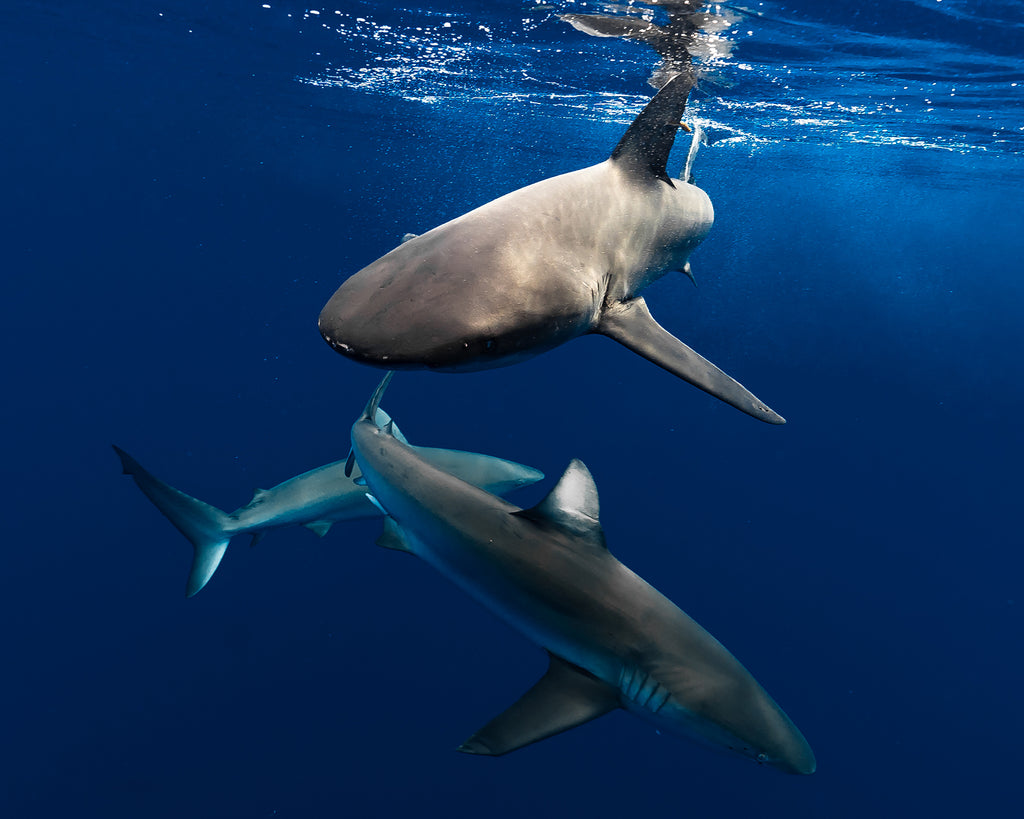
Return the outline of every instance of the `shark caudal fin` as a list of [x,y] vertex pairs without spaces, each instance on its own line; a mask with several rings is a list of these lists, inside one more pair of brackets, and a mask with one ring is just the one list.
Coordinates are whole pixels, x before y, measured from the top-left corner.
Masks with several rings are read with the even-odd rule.
[[[386,413],[382,413],[379,409],[380,402],[394,374],[393,370],[387,372],[379,383],[363,411],[357,422],[362,421],[371,421],[379,426],[390,426],[393,433],[395,428],[393,422]],[[355,466],[355,460],[354,449],[350,449],[345,465],[344,471],[345,477],[351,477]],[[387,419],[386,424],[382,425],[380,420],[382,416]]]
[[[592,36],[610,38],[622,38],[645,43],[661,56],[661,63],[654,71],[648,81],[654,88],[660,88],[679,72],[702,78],[709,74],[708,64],[718,64],[731,54],[734,44],[721,35],[742,18],[740,14],[717,7],[714,12],[700,10],[708,4],[703,0],[673,0],[666,2],[655,0],[657,4],[665,7],[661,25],[639,17],[626,15],[560,14],[559,19],[581,32]],[[703,61],[703,67],[695,65],[694,60]]]
[[180,491],[161,481],[147,471],[129,454],[115,445],[114,449],[121,460],[124,474],[130,475],[139,488],[161,512],[194,546],[194,556],[186,587],[186,596],[191,597],[203,588],[215,572],[226,550],[231,536],[228,532],[232,520],[228,514]]

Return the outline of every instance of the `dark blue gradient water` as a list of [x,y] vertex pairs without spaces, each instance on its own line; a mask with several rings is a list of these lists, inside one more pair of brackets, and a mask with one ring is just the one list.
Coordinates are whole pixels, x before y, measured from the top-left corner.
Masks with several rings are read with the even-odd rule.
[[342,280],[399,241],[517,187],[604,159],[647,97],[654,55],[636,43],[589,38],[556,20],[557,11],[608,12],[602,3],[356,3],[314,10],[295,3],[14,2],[0,11],[4,82],[2,152],[4,420],[3,701],[0,815],[14,817],[510,817],[635,815],[813,817],[1013,815],[1018,803],[1022,621],[1020,516],[1024,337],[1024,124],[1021,8],[1016,2],[760,3],[741,9],[688,112],[711,136],[694,169],[717,209],[715,229],[691,259],[698,286],[671,275],[646,293],[655,317],[789,419],[784,428],[758,424],[605,339],[590,336],[516,367],[470,375],[400,374],[385,404],[413,442],[499,454],[544,469],[549,479],[513,499],[534,504],[573,456],[588,463],[600,490],[610,549],[709,629],[748,666],[808,736],[820,764],[814,777],[788,777],[665,735],[622,711],[502,759],[467,758],[453,748],[532,685],[546,664],[542,653],[415,559],[374,547],[380,523],[339,524],[323,541],[301,528],[271,533],[254,549],[238,541],[205,591],[183,599],[190,547],[121,473],[110,443],[123,446],[163,479],[228,510],[261,488],[346,454],[349,427],[380,375],[333,354],[316,333],[317,312]]

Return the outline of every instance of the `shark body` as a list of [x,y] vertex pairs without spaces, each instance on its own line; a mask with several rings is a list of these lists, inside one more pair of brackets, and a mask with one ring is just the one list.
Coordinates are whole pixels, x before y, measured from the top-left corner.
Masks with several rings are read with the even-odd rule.
[[[115,446],[125,474],[130,475],[139,488],[193,545],[194,555],[187,582],[186,595],[191,597],[203,588],[216,571],[232,538],[241,534],[251,535],[256,543],[269,530],[295,525],[304,526],[323,538],[335,522],[380,516],[381,511],[367,498],[360,471],[343,461],[337,461],[300,474],[269,489],[257,489],[251,502],[230,514],[186,494],[155,477],[126,452]],[[530,467],[500,458],[470,452],[408,445],[426,462],[459,476],[470,483],[500,495],[543,479],[543,473]],[[386,424],[391,420],[379,409],[377,419]],[[399,440],[405,441],[404,436],[392,425]]]
[[601,334],[611,338],[686,381],[760,420],[780,425],[785,420],[728,375],[656,323],[639,292],[672,269],[689,273],[689,256],[710,231],[715,214],[705,191],[668,175],[666,165],[693,80],[682,73],[667,83],[634,121],[606,162],[538,182],[499,198],[423,234],[412,237],[345,281],[323,308],[319,320],[320,333],[334,350],[355,361],[391,370],[424,368],[453,372],[485,369],[517,363],[584,334]]
[[621,707],[669,731],[690,735],[788,772],[806,774],[815,771],[814,755],[801,733],[745,668],[710,634],[609,552],[598,518],[598,493],[584,464],[574,460],[549,495],[534,508],[521,509],[424,462],[418,454],[374,421],[374,409],[390,376],[383,381],[360,420],[352,428],[352,451],[374,499],[388,515],[379,545],[414,553],[549,653],[549,671],[522,698],[466,741],[459,751],[497,756],[573,727]]

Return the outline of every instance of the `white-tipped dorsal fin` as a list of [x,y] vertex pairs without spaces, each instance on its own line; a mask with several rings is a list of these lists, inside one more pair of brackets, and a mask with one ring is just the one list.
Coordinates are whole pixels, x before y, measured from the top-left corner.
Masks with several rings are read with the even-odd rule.
[[555,486],[537,506],[514,513],[540,523],[551,524],[604,547],[604,536],[599,520],[599,499],[596,485],[586,465],[578,459],[573,459]]

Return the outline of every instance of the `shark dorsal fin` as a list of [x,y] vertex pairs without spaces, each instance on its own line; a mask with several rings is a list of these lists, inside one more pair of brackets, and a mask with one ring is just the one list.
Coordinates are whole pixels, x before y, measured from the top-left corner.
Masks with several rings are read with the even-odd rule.
[[610,159],[636,177],[653,177],[672,184],[666,168],[669,157],[689,93],[694,84],[692,78],[685,74],[679,74],[665,84],[632,123],[612,153]]
[[596,485],[586,465],[578,459],[573,459],[555,486],[543,500],[533,507],[513,513],[539,523],[552,525],[588,540],[605,548],[604,535],[599,520],[599,499]]

